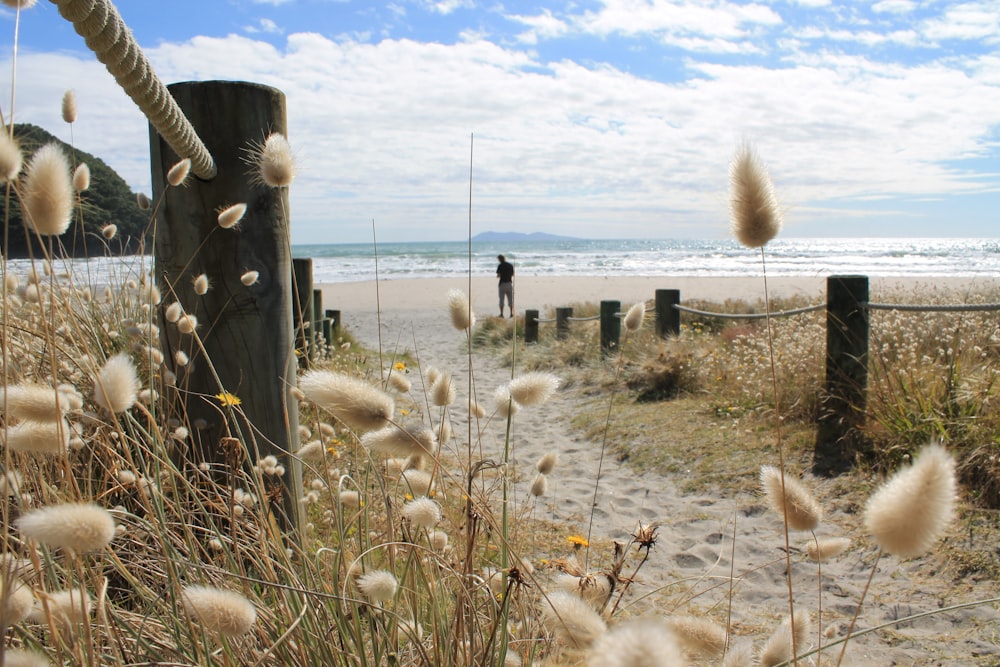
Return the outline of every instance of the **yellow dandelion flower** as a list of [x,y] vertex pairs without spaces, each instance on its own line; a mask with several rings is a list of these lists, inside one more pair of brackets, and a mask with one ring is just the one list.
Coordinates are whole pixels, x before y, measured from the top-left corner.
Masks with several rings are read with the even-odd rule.
[[224,392],[214,395],[219,401],[221,406],[226,407],[233,407],[241,405],[241,399],[235,395],[224,391]]
[[582,547],[589,547],[589,542],[585,537],[576,535],[572,535],[567,537],[567,541],[569,541],[574,547],[578,549]]
[[401,361],[397,361],[393,366],[393,370],[398,371],[405,371],[406,369],[406,365],[405,363]]
[[401,409],[400,412],[402,416],[408,416],[410,413],[410,411],[406,409]]

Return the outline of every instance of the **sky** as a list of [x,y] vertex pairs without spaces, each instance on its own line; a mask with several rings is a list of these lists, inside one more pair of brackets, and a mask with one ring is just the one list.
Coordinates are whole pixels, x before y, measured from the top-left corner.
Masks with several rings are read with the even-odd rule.
[[[218,79],[249,81],[273,86],[286,93],[289,137],[299,171],[290,188],[293,243],[450,240],[485,231],[543,232],[589,238],[726,238],[729,233],[728,165],[740,144],[752,144],[769,168],[784,216],[782,235],[798,237],[997,237],[1000,196],[1000,0],[959,2],[928,0],[835,1],[831,0],[582,0],[565,2],[521,0],[118,0],[115,5],[163,82]],[[0,108],[8,119],[12,88],[16,121],[34,123],[104,159],[137,191],[152,192],[146,120],[51,2],[42,0],[16,18],[12,9],[0,9],[0,92]],[[80,115],[72,128],[60,119],[60,100],[68,88],[76,92]]]

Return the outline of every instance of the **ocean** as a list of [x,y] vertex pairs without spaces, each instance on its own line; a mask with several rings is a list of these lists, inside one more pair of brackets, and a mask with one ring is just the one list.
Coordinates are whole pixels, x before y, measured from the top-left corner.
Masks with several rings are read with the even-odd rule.
[[[500,243],[473,242],[457,242],[379,243],[378,248],[378,278],[385,279],[467,276],[470,270],[475,275],[494,276],[497,255],[503,253],[516,267],[518,276],[558,276],[591,275],[624,276],[757,276],[761,274],[761,253],[741,246],[735,240],[567,240]],[[891,238],[837,239],[776,238],[766,246],[765,259],[769,276],[821,276],[840,274],[905,277],[1000,277],[1000,239]],[[314,283],[322,284],[369,280],[376,278],[376,256],[372,244],[292,245],[293,257],[312,257]],[[71,272],[95,285],[121,281],[123,267],[136,276],[140,270],[149,270],[150,258],[128,257],[72,261],[69,267],[57,262],[57,272]],[[27,260],[10,260],[10,269],[17,272],[27,271]]]
[[[461,277],[472,271],[474,275],[495,275],[496,256],[502,253],[515,265],[518,276],[571,276],[575,275],[740,277],[761,275],[761,252],[745,248],[733,240],[562,240],[501,243],[473,242],[458,242],[378,243],[378,278]],[[768,276],[824,276],[834,274],[909,277],[1000,277],[1000,239],[886,238],[845,239],[785,239],[772,240],[764,249]],[[293,245],[294,257],[312,257],[314,283],[323,284],[375,279],[375,252],[371,244]]]

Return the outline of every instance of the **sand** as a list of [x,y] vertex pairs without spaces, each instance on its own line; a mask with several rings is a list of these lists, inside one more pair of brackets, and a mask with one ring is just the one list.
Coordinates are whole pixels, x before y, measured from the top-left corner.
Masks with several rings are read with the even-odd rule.
[[[788,610],[781,519],[756,496],[734,497],[721,489],[718,495],[696,496],[680,494],[671,478],[638,472],[608,455],[603,459],[594,512],[590,569],[601,569],[609,563],[611,540],[626,540],[640,522],[659,525],[659,540],[624,601],[624,613],[677,613],[725,617],[730,571],[737,573],[731,619],[735,633],[752,637],[759,650],[768,632]],[[582,404],[569,389],[560,392],[545,406],[521,409],[513,419],[513,475],[518,481],[514,496],[515,511],[564,523],[568,534],[587,534],[601,447],[571,429],[568,419]],[[388,280],[380,284],[382,348],[388,357],[395,350],[412,352],[424,367],[431,366],[453,374],[458,394],[451,417],[455,437],[449,448],[464,449],[468,441],[467,398],[471,393],[490,406],[495,388],[511,380],[511,369],[501,358],[479,354],[472,359],[474,390],[471,386],[464,334],[451,328],[445,297],[450,288],[468,289],[468,279]],[[843,665],[986,665],[1000,662],[1000,615],[996,604],[943,613],[851,640]],[[756,299],[763,293],[760,279],[652,278],[559,278],[521,277],[517,283],[518,311],[614,298],[625,304],[652,298],[656,288],[680,289],[682,299]],[[916,571],[927,562],[884,557],[880,563],[857,627],[866,628],[911,614],[996,595],[988,585],[956,592],[948,579],[927,579]],[[834,639],[842,633],[864,588],[875,554],[870,544],[855,544],[847,554],[822,566],[823,626]],[[377,350],[380,343],[373,282],[323,286],[325,308],[341,309],[343,325],[364,345]],[[819,597],[816,567],[794,548],[792,579],[797,609],[811,610],[815,624]],[[768,280],[772,295],[802,295],[824,301],[824,278],[773,278]],[[549,480],[548,494],[533,506],[527,491],[537,459],[549,452],[557,452],[559,461]],[[825,517],[818,535],[861,537],[860,516],[836,509]],[[504,421],[497,419],[480,424],[481,435],[472,437],[483,444],[483,457],[502,458]],[[495,278],[472,280],[473,307],[480,317],[494,316],[496,293]],[[873,297],[882,289],[928,284],[932,281],[881,279],[873,282]],[[934,280],[932,284],[957,289],[970,286],[965,279]],[[665,606],[683,591],[687,602],[677,609]],[[793,548],[804,546],[808,536],[792,534]],[[835,664],[837,651],[823,652],[823,663]],[[829,483],[809,478],[805,482],[818,488]]]

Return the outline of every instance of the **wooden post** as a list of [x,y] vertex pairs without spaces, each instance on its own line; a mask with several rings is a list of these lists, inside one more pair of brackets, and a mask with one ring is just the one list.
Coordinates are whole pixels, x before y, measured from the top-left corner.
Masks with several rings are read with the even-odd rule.
[[[165,174],[180,158],[150,129],[153,200],[161,202],[156,212],[155,275],[164,297],[163,307],[178,300],[186,312],[197,316],[200,347],[193,336],[179,333],[177,325],[164,321],[160,312],[161,344],[180,391],[163,390],[164,410],[191,426],[190,447],[178,453],[191,461],[232,462],[235,452],[219,451],[223,438],[235,436],[244,442],[252,458],[275,454],[286,468],[280,502],[271,505],[284,528],[296,529],[302,491],[301,466],[287,455],[298,448],[298,404],[289,390],[297,385],[293,342],[288,190],[254,184],[245,157],[273,131],[286,131],[285,95],[276,89],[252,83],[212,81],[177,83],[168,88],[214,157],[219,174],[208,182],[189,176],[183,187],[167,187]],[[223,230],[217,223],[218,210],[236,203],[246,203],[247,211],[239,227]],[[194,293],[192,279],[203,272],[209,277],[211,288],[203,297]],[[259,281],[248,288],[239,279],[246,270],[259,271]],[[230,409],[220,405],[222,391],[238,397],[241,404]],[[191,362],[182,368],[173,363],[176,349],[187,353]]]
[[655,329],[658,336],[665,338],[672,335],[678,335],[680,331],[680,312],[674,306],[680,304],[680,291],[675,289],[656,289],[655,294]]
[[868,311],[864,307],[869,297],[869,284],[867,276],[830,276],[828,280],[827,339],[825,394],[821,399],[820,410],[814,453],[813,471],[817,474],[832,475],[848,470],[865,445],[861,430],[864,423],[866,407],[869,320]]
[[556,333],[557,339],[562,340],[568,337],[569,333],[569,318],[571,318],[573,314],[573,308],[569,307],[556,308]]
[[328,309],[325,312],[327,322],[328,320],[331,331],[330,337],[332,341],[339,337],[341,328],[341,310],[334,310]]
[[309,332],[310,352],[310,360],[316,360],[318,352],[317,346],[320,341],[323,325],[322,290],[317,289],[313,289],[312,293],[311,324]]
[[525,313],[524,336],[525,343],[537,343],[538,339],[538,324],[539,310],[526,310]]
[[308,343],[311,335],[310,326],[313,320],[313,302],[312,295],[313,289],[312,266],[312,258],[293,258],[292,263],[292,288],[295,294],[294,299],[295,342],[299,364],[308,369],[312,346]]
[[619,345],[621,326],[621,319],[619,315],[621,308],[620,301],[612,300],[600,301],[600,343],[602,356],[612,353],[617,351]]

